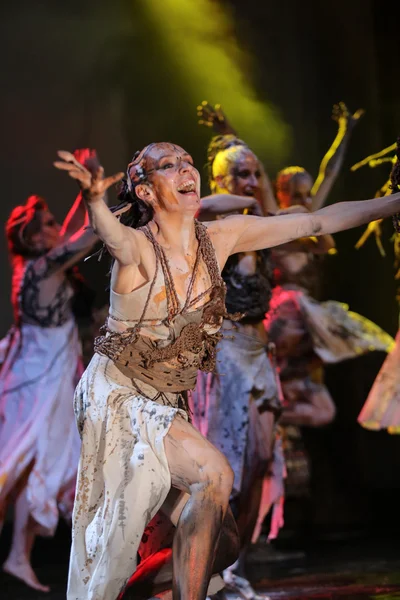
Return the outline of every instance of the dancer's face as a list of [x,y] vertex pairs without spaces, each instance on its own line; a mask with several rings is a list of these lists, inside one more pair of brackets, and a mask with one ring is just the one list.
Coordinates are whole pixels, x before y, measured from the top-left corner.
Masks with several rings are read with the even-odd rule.
[[136,194],[143,200],[152,205],[155,211],[181,212],[195,214],[198,210],[200,203],[200,174],[193,165],[193,161],[190,155],[181,147],[167,143],[160,143],[150,147],[143,160],[143,166],[147,174],[147,183],[137,185]]
[[260,200],[261,192],[261,182],[262,172],[258,159],[250,149],[240,146],[235,146],[222,152],[220,158],[216,158],[216,167],[218,171],[215,176],[216,181],[220,189],[236,195],[254,197]]
[[313,181],[310,175],[306,172],[302,173],[298,173],[292,177],[284,187],[278,194],[278,199],[281,207],[286,208],[295,205],[300,205],[306,207],[307,209],[311,209],[312,203],[312,197],[311,192],[313,184]]
[[60,240],[60,226],[53,215],[47,210],[43,210],[40,215],[41,223],[39,232],[32,235],[29,241],[35,252],[40,253],[50,250],[58,244]]
[[242,196],[254,197],[259,199],[261,186],[260,187],[262,173],[258,159],[250,150],[245,150],[240,153],[237,160],[231,169],[232,183],[231,189],[232,193]]

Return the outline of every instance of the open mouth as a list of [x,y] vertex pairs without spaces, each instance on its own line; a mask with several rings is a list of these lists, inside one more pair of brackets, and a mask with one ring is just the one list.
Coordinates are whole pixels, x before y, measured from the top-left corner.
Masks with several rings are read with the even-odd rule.
[[177,189],[178,192],[185,195],[188,194],[195,194],[197,193],[196,186],[195,182],[192,180],[188,180],[179,185]]
[[248,197],[254,197],[256,190],[252,188],[245,188],[243,191],[244,195]]

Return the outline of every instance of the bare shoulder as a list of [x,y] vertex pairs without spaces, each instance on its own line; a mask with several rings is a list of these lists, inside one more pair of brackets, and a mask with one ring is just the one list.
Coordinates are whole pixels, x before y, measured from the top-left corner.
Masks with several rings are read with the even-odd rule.
[[207,229],[209,235],[214,245],[229,244],[229,233],[232,233],[233,227],[232,219],[236,218],[230,216],[226,217],[212,221],[203,222]]
[[227,235],[232,232],[239,227],[244,222],[249,218],[248,216],[238,215],[230,215],[225,217],[218,219],[214,221],[207,221],[202,223],[207,227],[210,236],[217,235]]
[[234,221],[238,218],[235,216],[229,216],[215,221],[205,222],[203,223],[206,227],[216,253],[218,262],[221,270],[224,266],[228,257],[232,254],[232,250],[236,243],[238,235],[237,235]]
[[150,241],[146,235],[143,228],[135,229],[126,225],[126,231],[127,239],[134,245],[138,252],[140,257],[145,256],[149,253],[149,250],[152,245]]

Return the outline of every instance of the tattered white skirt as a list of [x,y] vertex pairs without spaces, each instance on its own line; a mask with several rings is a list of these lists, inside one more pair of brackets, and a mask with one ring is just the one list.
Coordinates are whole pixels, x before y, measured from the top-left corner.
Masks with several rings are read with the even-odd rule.
[[47,328],[25,324],[19,329],[13,327],[0,344],[3,351],[0,381],[0,505],[4,502],[21,478],[27,476],[25,487],[31,515],[48,535],[53,534],[57,525],[60,508],[67,518],[71,516],[80,446],[79,436],[76,430],[73,408],[73,396],[78,377],[78,370],[80,362],[80,345],[75,323],[72,319],[61,327]]
[[400,434],[400,331],[396,335],[395,346],[386,358],[372,387],[362,410],[358,418],[358,422],[367,429],[374,430],[386,429],[391,433]]
[[[67,600],[115,600],[136,568],[138,551],[145,528],[161,507],[171,487],[171,479],[164,447],[164,439],[176,415],[187,418],[187,413],[173,405],[173,395],[170,399],[171,404],[160,404],[140,395],[129,378],[125,377],[108,358],[95,354],[76,389],[75,398],[76,417],[82,440],[82,446],[73,519],[73,535]],[[139,382],[140,389],[147,395],[154,397],[154,389]]]

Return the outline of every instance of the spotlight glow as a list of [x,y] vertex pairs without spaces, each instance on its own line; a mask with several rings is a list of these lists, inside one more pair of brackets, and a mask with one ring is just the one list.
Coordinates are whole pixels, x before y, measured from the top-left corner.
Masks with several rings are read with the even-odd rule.
[[176,67],[176,75],[180,82],[180,86],[187,94],[186,100],[192,104],[194,120],[197,103],[205,99],[213,104],[219,101],[232,124],[260,157],[268,157],[270,163],[279,164],[285,161],[290,151],[290,130],[276,110],[268,103],[257,98],[255,90],[246,72],[251,62],[250,56],[240,48],[234,34],[234,23],[232,15],[215,0],[145,0],[143,6],[170,58]]

